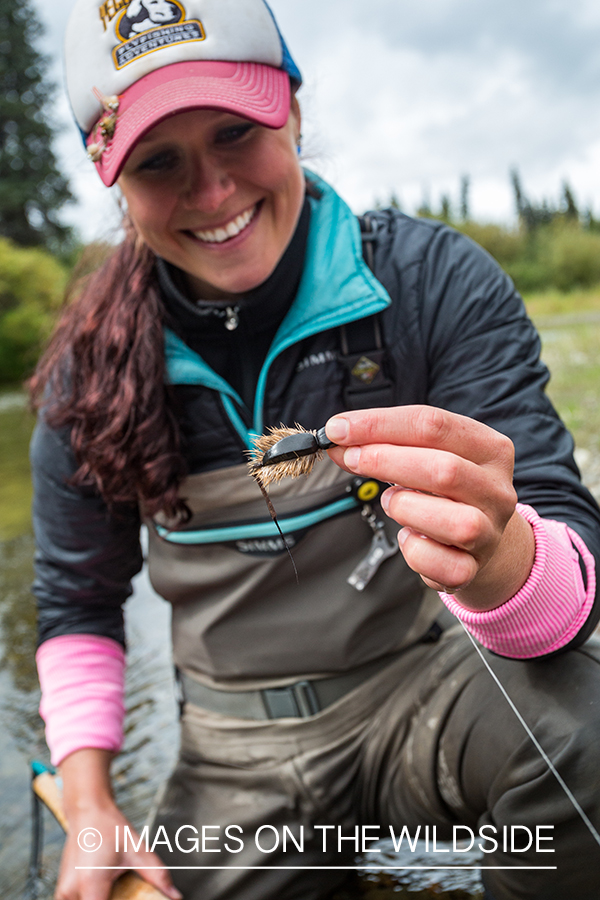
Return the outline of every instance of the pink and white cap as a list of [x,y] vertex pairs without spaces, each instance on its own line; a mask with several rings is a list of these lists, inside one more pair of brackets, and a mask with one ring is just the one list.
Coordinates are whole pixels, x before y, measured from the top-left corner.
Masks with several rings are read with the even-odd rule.
[[114,184],[129,153],[143,135],[162,120],[180,112],[202,108],[222,109],[272,128],[282,128],[289,116],[291,92],[290,81],[301,84],[301,75],[289,53],[266,0],[103,0],[77,0],[68,23],[65,39],[65,67],[67,88],[75,118],[103,182],[108,186]]

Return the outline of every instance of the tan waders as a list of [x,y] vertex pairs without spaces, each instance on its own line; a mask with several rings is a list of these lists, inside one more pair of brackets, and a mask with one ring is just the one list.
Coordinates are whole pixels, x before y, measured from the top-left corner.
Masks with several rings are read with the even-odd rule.
[[[497,851],[483,853],[482,866],[499,867],[483,876],[495,900],[595,900],[600,897],[600,849],[531,742],[460,627],[452,627],[435,643],[419,643],[403,651],[394,661],[315,715],[266,720],[226,716],[186,703],[183,716],[181,758],[167,786],[155,824],[169,840],[156,848],[168,865],[203,869],[175,869],[171,875],[188,900],[317,900],[342,881],[346,873],[333,867],[354,865],[355,826],[376,826],[366,830],[367,837],[398,835],[404,825],[413,838],[419,825],[440,840],[451,839],[455,825],[469,826],[475,834],[496,835]],[[589,642],[584,648],[557,657],[530,662],[508,660],[486,653],[491,666],[592,822],[600,826],[600,643]],[[443,854],[431,854],[431,865],[444,865]],[[534,870],[534,866],[556,866],[555,870]],[[487,851],[494,848],[491,840],[482,842]]]

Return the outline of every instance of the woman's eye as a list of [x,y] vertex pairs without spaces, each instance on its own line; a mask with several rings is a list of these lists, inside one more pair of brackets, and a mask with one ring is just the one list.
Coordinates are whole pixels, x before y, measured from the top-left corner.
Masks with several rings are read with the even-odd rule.
[[233,144],[240,140],[250,132],[255,127],[253,123],[247,122],[220,129],[215,137],[215,143],[220,144]]
[[166,150],[151,155],[138,164],[137,169],[140,172],[167,172],[175,169],[178,164],[179,160],[178,154],[170,150]]

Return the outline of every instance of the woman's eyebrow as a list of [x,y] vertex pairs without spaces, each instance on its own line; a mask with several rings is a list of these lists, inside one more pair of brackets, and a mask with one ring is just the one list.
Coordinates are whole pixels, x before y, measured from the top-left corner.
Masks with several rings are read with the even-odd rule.
[[137,141],[138,146],[145,143],[150,143],[154,142],[158,145],[164,141],[168,140],[167,136],[163,139],[154,137],[150,134],[141,137],[138,142]]

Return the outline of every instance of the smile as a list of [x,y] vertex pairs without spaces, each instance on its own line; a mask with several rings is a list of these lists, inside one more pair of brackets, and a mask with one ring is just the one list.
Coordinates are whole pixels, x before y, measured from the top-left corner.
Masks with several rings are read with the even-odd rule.
[[237,236],[246,229],[256,214],[259,204],[257,203],[251,208],[240,214],[224,226],[214,229],[200,230],[190,232],[198,239],[207,243],[220,244]]

